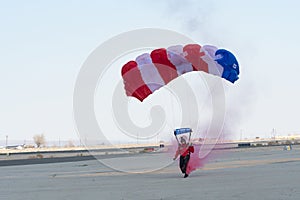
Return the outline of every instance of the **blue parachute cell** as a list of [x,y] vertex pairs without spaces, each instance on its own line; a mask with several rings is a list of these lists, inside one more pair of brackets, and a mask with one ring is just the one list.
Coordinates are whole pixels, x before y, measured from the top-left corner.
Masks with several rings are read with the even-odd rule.
[[223,49],[218,49],[215,54],[216,58],[215,61],[223,67],[224,69],[222,76],[222,78],[224,78],[229,81],[233,83],[240,78],[238,77],[239,73],[239,65],[236,58],[235,57],[232,53],[227,50]]
[[192,132],[192,129],[190,128],[179,128],[181,129],[176,129],[174,130],[174,134],[175,136],[178,135],[186,133]]

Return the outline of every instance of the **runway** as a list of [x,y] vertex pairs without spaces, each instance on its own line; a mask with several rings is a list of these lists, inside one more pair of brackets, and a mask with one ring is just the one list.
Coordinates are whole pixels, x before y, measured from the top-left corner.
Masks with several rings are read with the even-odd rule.
[[105,199],[128,199],[132,200],[155,199],[249,199],[299,199],[300,193],[299,181],[300,177],[300,147],[296,146],[290,151],[284,151],[280,145],[276,147],[266,147],[228,150],[217,157],[201,169],[193,172],[188,178],[184,179],[180,173],[176,162],[171,161],[171,155],[164,153],[149,153],[127,156],[111,157],[105,158],[101,157],[100,161],[96,160],[88,160],[73,162],[66,162],[10,166],[0,166],[0,199],[6,200],[29,199],[70,199],[74,200]]

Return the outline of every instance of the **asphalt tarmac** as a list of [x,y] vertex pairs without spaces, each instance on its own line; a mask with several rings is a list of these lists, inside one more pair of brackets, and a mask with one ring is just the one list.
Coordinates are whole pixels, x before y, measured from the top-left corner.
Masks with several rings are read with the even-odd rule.
[[123,155],[111,157],[101,157],[97,160],[85,160],[73,162],[64,162],[37,164],[18,165],[4,166],[0,167],[0,200],[19,200],[35,199],[52,200],[56,199],[87,200],[93,199],[102,200],[127,199],[131,200],[156,199],[178,199],[182,200],[191,199],[269,199],[300,199],[300,146],[294,146],[291,151],[284,151],[282,146],[276,147],[268,147],[226,150],[220,154],[202,168],[191,173],[188,178],[183,178],[178,168],[178,161],[172,162],[172,156],[167,153],[148,153],[133,155]]

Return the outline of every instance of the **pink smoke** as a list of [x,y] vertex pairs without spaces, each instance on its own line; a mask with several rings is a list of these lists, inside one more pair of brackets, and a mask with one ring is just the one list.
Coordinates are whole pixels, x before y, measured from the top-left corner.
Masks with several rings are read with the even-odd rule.
[[[215,149],[214,147],[204,158],[200,158],[200,149],[205,149],[205,144],[199,144],[193,144],[195,152],[190,154],[190,158],[187,169],[187,173],[189,174],[194,171],[200,168],[202,168],[208,163],[214,159],[219,156],[219,154],[223,151],[217,151],[216,147]],[[169,153],[174,157],[176,151],[178,147],[178,144],[176,140],[173,140],[169,148]],[[220,142],[218,145],[221,146]]]
[[187,169],[187,174],[190,174],[191,172],[196,170],[197,169],[202,168],[207,162],[208,164],[208,158],[210,154],[204,158],[200,159],[199,157],[200,147],[199,145],[193,145],[195,150],[193,154],[192,152],[190,155],[190,158]]

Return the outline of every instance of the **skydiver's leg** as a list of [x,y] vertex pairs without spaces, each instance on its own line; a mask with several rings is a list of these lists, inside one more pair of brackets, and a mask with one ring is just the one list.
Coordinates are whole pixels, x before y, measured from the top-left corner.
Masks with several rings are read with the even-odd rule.
[[190,155],[186,155],[188,156],[183,157],[183,161],[181,169],[182,173],[186,173],[187,166],[190,158]]
[[184,158],[186,157],[180,156],[180,161],[179,165],[182,172],[183,173],[185,173],[185,171],[183,171],[184,167]]

